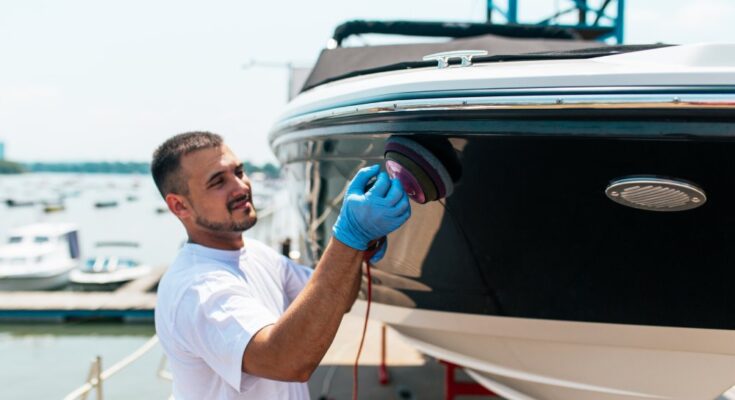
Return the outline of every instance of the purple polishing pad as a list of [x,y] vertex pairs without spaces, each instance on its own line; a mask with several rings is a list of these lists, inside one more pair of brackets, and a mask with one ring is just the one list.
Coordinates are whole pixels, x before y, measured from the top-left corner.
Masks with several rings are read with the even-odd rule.
[[399,164],[403,170],[403,175],[410,174],[411,176],[419,186],[423,194],[424,202],[429,202],[439,199],[437,189],[432,179],[423,169],[423,168],[407,156],[397,152],[387,151],[385,155],[386,160],[391,160]]
[[397,162],[393,160],[386,160],[386,168],[387,172],[391,178],[398,178],[407,194],[411,199],[418,203],[422,204],[426,203],[426,198],[421,186],[412,173]]
[[439,198],[443,198],[446,194],[446,190],[441,178],[437,173],[434,167],[431,165],[429,160],[419,154],[411,148],[401,143],[389,141],[385,148],[386,152],[393,151],[402,154],[407,157],[415,163],[429,176],[436,187],[439,194]]
[[418,143],[405,137],[395,136],[388,139],[385,147],[386,153],[391,152],[397,152],[407,157],[421,169],[430,179],[436,188],[438,193],[438,198],[445,198],[452,194],[454,188],[454,184],[447,169],[437,157],[430,151]]

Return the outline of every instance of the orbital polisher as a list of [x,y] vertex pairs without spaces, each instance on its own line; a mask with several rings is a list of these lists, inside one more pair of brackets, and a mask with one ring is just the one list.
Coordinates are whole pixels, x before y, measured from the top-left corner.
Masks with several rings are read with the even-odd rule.
[[[416,140],[400,136],[392,136],[386,142],[384,155],[386,170],[391,179],[398,178],[403,188],[411,199],[417,203],[424,204],[446,198],[453,193],[455,184],[459,179],[461,172],[460,163],[452,146],[446,139],[438,138],[431,140],[426,138],[420,143]],[[367,263],[382,246],[387,239],[383,237],[370,242],[364,256]],[[367,191],[377,180],[374,176],[365,187]]]
[[[426,138],[420,143],[416,140],[398,136],[393,136],[387,140],[384,153],[386,170],[391,179],[398,178],[407,194],[414,202],[422,204],[446,198],[453,193],[455,184],[461,175],[460,163],[452,146],[446,139],[438,138],[431,140]],[[364,256],[367,263],[384,244],[387,238],[383,237],[370,242]],[[376,182],[375,176],[366,184],[366,191]]]
[[[407,195],[415,202],[422,204],[443,199],[451,195],[461,174],[460,163],[452,146],[446,139],[440,138],[433,139],[425,138],[421,142],[405,137],[394,136],[387,140],[384,153],[386,170],[391,179],[398,178]],[[367,285],[367,303],[362,333],[353,369],[353,400],[357,399],[358,385],[358,365],[366,333],[372,299],[371,259],[384,245],[386,237],[369,242],[368,247],[364,254],[365,270]],[[388,379],[385,371],[381,369],[380,374],[381,382],[386,383]],[[366,189],[374,184],[375,178],[367,184]]]
[[389,138],[386,143],[384,156],[386,160],[385,164],[387,172],[391,178],[398,178],[409,197],[417,203],[422,204],[442,199],[450,196],[460,175],[459,162],[450,143],[445,140],[424,141],[422,146],[418,141],[405,137],[395,136]]

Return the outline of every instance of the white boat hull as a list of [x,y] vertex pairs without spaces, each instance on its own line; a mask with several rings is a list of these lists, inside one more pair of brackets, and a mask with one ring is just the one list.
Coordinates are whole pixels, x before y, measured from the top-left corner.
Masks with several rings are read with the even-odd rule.
[[121,270],[111,272],[105,272],[89,273],[76,269],[71,272],[70,277],[70,282],[77,287],[93,288],[104,287],[116,287],[133,280],[141,278],[150,274],[152,269],[148,266],[142,266],[134,268]]
[[[293,201],[305,222],[306,254],[316,261],[326,246],[345,188],[360,167],[393,161],[396,139],[412,140],[427,152],[403,149],[404,187],[432,191],[450,180],[455,190],[441,201],[412,205],[412,218],[388,237],[389,250],[373,271],[373,317],[387,323],[423,353],[460,365],[485,386],[510,399],[714,399],[735,384],[735,323],[730,293],[735,255],[731,245],[733,185],[731,154],[735,151],[735,69],[734,44],[669,47],[600,57],[491,62],[462,66],[361,70],[346,76],[330,75],[326,61],[320,68],[325,80],[292,99],[270,134],[271,146],[292,183]],[[648,193],[628,192],[627,205],[612,198],[622,194],[607,188],[629,180],[644,181],[653,175],[701,188],[686,213],[671,207],[668,188],[659,187]],[[362,301],[352,310],[364,312]]]
[[58,271],[52,274],[35,276],[29,275],[20,276],[0,277],[0,291],[26,291],[47,290],[58,289],[66,286],[69,282],[69,275],[72,267]]
[[[526,319],[427,311],[373,303],[371,316],[381,320],[402,335],[408,342],[427,355],[465,367],[468,373],[480,383],[502,396],[511,399],[568,400],[607,399],[714,399],[735,384],[735,332],[722,330],[659,327]],[[364,301],[358,301],[352,311],[358,315],[364,313]]]

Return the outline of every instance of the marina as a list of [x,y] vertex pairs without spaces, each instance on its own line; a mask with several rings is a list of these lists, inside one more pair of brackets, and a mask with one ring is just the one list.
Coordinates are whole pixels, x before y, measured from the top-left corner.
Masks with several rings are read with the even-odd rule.
[[[348,6],[329,1],[289,4],[287,16],[280,4],[196,6],[177,4],[10,7],[5,27],[10,44],[0,43],[10,73],[0,76],[0,352],[0,399],[148,399],[292,395],[314,399],[715,400],[735,400],[735,308],[730,297],[735,251],[728,245],[733,224],[735,125],[735,45],[731,36],[735,5],[722,0],[649,2],[615,0],[496,0],[435,3],[378,1]],[[314,274],[290,263],[318,268]]]

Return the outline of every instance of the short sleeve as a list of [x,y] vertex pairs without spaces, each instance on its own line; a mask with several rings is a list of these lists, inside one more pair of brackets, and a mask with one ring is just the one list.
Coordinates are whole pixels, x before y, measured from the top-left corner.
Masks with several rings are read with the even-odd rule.
[[306,266],[295,263],[290,259],[282,255],[282,261],[284,264],[284,287],[289,305],[303,289],[312,275],[314,270]]
[[261,329],[276,322],[278,317],[270,311],[240,283],[237,277],[225,271],[217,271],[204,274],[185,293],[176,311],[176,328],[181,336],[188,351],[203,359],[213,371],[238,392],[246,390],[251,386],[245,380],[255,382],[242,372],[242,360],[244,351],[252,337]]

